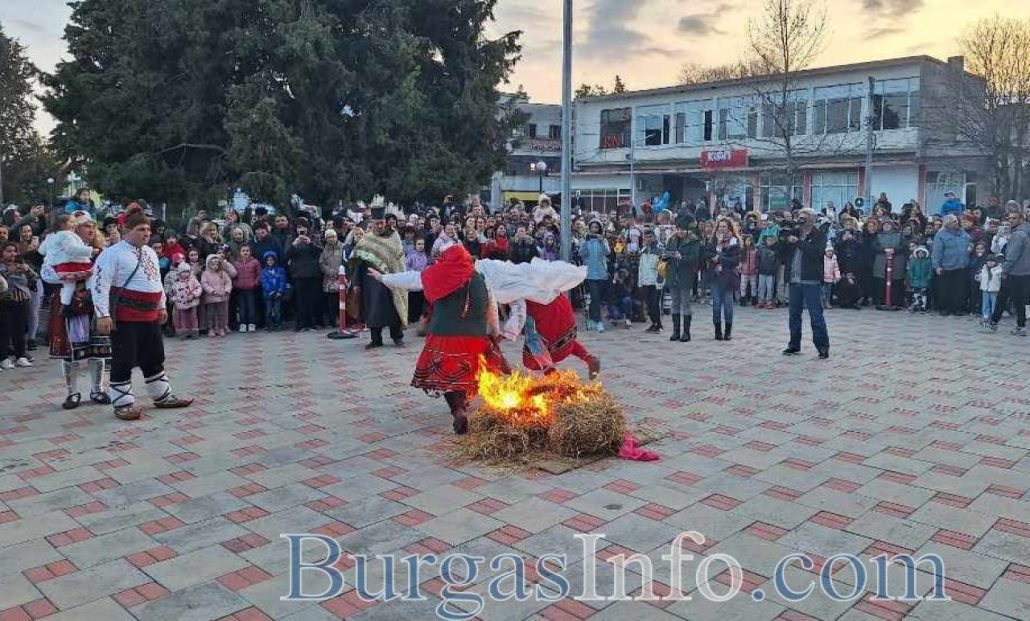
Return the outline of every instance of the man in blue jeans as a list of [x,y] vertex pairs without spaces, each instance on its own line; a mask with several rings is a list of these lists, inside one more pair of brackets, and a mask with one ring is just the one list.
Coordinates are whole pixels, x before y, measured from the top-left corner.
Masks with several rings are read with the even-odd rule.
[[823,260],[828,238],[816,227],[816,215],[814,211],[806,208],[801,210],[798,216],[799,230],[788,232],[786,239],[790,260],[787,266],[789,289],[789,318],[790,340],[787,348],[783,351],[783,355],[795,355],[801,352],[802,322],[802,312],[806,307],[809,314],[814,343],[820,359],[828,359],[830,343],[821,300],[821,287],[823,276]]

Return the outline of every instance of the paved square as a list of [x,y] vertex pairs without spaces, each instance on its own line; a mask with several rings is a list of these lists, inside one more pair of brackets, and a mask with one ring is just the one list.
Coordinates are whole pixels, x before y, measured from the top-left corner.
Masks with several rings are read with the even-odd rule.
[[[581,578],[596,561],[599,593],[608,595],[620,573],[632,594],[646,571],[642,558],[614,571],[606,559],[640,552],[653,562],[656,594],[667,594],[670,570],[661,558],[677,533],[696,529],[707,539],[685,545],[697,558],[684,564],[683,590],[695,600],[676,602],[487,601],[477,619],[803,620],[810,619],[1030,619],[1030,341],[977,332],[976,320],[830,310],[832,359],[820,362],[808,342],[800,358],[784,359],[785,311],[740,310],[731,343],[712,341],[705,307],[700,306],[689,345],[635,330],[583,335],[583,342],[603,358],[603,380],[634,421],[666,434],[653,447],[663,458],[654,464],[606,460],[564,475],[493,470],[455,461],[446,405],[407,386],[421,340],[409,335],[409,348],[364,352],[364,341],[330,342],[320,333],[249,334],[166,345],[175,391],[199,397],[192,408],[168,413],[151,410],[138,424],[117,422],[105,406],[60,410],[64,392],[58,366],[39,353],[37,367],[0,373],[0,621],[40,619],[98,620],[430,619],[441,602],[439,568],[425,567],[420,588],[428,602],[365,602],[354,589],[355,562],[347,555],[337,565],[347,580],[344,594],[326,602],[281,602],[288,587],[289,551],[282,532],[314,532],[334,538],[352,553],[486,554],[515,553],[530,559],[565,552],[573,596],[582,592]],[[819,592],[797,603],[770,592],[776,560],[793,551],[806,552],[820,567],[832,554],[937,553],[946,562],[945,587],[953,602],[875,601],[872,573],[853,601],[835,602]],[[736,556],[744,568],[742,593],[723,604],[702,600],[693,573],[701,556],[721,551]],[[576,533],[606,533],[594,559],[583,559]],[[834,583],[844,594],[855,589],[855,574],[837,563]],[[469,592],[483,594],[496,571],[483,567]],[[786,578],[795,590],[817,575],[791,567]],[[324,545],[307,543],[302,556],[307,563],[325,558]],[[712,589],[725,593],[724,566],[713,562]],[[924,564],[915,588],[922,594],[932,586]],[[327,587],[324,577],[312,571],[308,592]],[[385,569],[377,565],[368,571],[377,592]],[[399,590],[410,585],[400,565],[393,576]],[[887,580],[892,589],[904,586],[900,569]],[[767,600],[753,601],[756,590],[770,590]],[[455,579],[469,575],[466,567],[454,567]],[[534,571],[526,578],[553,587]],[[466,601],[451,610],[472,610]]]

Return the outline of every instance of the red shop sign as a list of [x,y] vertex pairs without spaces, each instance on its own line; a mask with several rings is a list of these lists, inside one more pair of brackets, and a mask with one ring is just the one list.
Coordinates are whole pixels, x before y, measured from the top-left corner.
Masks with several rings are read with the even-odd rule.
[[715,149],[702,151],[700,157],[700,164],[702,168],[707,169],[738,168],[744,168],[748,166],[748,151],[745,149]]

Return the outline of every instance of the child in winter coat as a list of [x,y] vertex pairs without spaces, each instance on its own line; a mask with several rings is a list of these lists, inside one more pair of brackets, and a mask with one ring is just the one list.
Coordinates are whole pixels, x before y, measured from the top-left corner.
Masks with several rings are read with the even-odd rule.
[[256,331],[257,312],[256,305],[257,292],[260,286],[261,263],[252,256],[252,251],[250,245],[242,245],[240,249],[240,257],[232,263],[237,273],[233,279],[233,288],[237,295],[239,314],[239,333]]
[[228,327],[228,313],[229,299],[232,289],[232,281],[230,276],[222,267],[223,258],[218,254],[212,254],[207,257],[205,269],[201,276],[200,282],[204,293],[203,300],[205,316],[208,322],[209,336],[214,337],[226,336]]
[[982,268],[986,263],[991,254],[988,251],[988,244],[983,242],[975,243],[974,252],[970,256],[968,270],[970,275],[968,307],[971,313],[976,313],[982,311],[982,291],[980,285],[980,277]]
[[763,242],[757,252],[758,282],[757,297],[759,301],[758,308],[773,309],[775,305],[772,300],[775,294],[775,284],[779,263],[777,247],[778,240],[776,236],[759,237]]
[[749,235],[743,235],[743,246],[742,259],[740,265],[740,271],[741,277],[739,297],[740,305],[744,306],[748,303],[757,300],[758,268],[758,251],[754,244],[754,239]]
[[924,246],[917,246],[907,265],[907,275],[912,302],[909,308],[910,312],[926,312],[928,309],[927,292],[930,286],[932,270],[932,264],[929,250]]
[[997,255],[990,255],[978,276],[980,290],[982,294],[981,321],[981,327],[987,327],[995,310],[1001,285],[1002,268]]
[[823,307],[827,309],[831,308],[830,302],[834,285],[841,280],[841,274],[834,249],[828,246],[825,250],[825,254],[823,264],[824,269],[822,289],[822,299]]
[[281,308],[282,300],[287,288],[285,270],[277,264],[278,258],[274,251],[266,251],[262,258],[265,265],[261,272],[260,279],[263,300],[265,305],[266,331],[280,330],[282,322]]
[[197,311],[203,292],[200,282],[193,276],[190,265],[184,262],[180,262],[177,267],[172,270],[169,275],[174,277],[171,286],[170,298],[173,304],[173,320],[177,333],[181,339],[195,338],[198,334]]
[[608,292],[608,315],[613,324],[621,323],[627,329],[632,328],[631,316],[633,308],[633,302],[631,292],[628,286],[629,275],[625,269],[619,269],[616,273]]

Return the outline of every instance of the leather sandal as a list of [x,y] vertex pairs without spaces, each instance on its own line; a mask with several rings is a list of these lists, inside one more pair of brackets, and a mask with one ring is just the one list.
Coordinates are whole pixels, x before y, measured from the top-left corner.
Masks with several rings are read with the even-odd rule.
[[139,420],[142,415],[142,408],[135,406],[127,406],[119,408],[115,408],[114,413],[119,420],[128,421],[132,421]]
[[81,399],[81,394],[77,392],[68,395],[65,400],[62,404],[62,408],[66,410],[71,410],[76,408],[80,405]]
[[179,398],[174,395],[170,395],[163,400],[154,402],[155,407],[161,409],[175,409],[187,407],[193,403],[194,399],[192,398]]
[[102,405],[107,405],[111,403],[110,397],[105,393],[101,392],[99,393],[91,393],[91,400],[93,404]]

